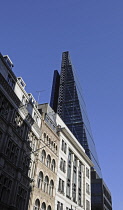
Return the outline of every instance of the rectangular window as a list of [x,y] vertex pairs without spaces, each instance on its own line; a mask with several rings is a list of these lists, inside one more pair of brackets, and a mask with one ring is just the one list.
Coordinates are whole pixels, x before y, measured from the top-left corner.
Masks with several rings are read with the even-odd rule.
[[0,200],[5,203],[8,204],[9,199],[11,194],[12,186],[12,180],[9,178],[4,175],[6,174],[1,174],[0,177]]
[[66,154],[67,146],[67,145],[64,141],[63,139],[62,142],[61,150]]
[[59,183],[58,190],[60,193],[64,194],[64,182],[60,177],[59,179]]
[[19,150],[18,146],[10,139],[9,138],[8,143],[6,149],[6,154],[5,152],[6,155],[12,163],[16,164],[17,160],[18,160]]
[[86,177],[90,178],[88,177],[90,177],[89,174],[90,176],[89,172],[90,173],[88,168],[86,166]]
[[10,88],[14,89],[15,83],[10,74],[8,74],[8,79],[7,77],[8,84],[12,87]]
[[70,180],[67,180],[67,182],[66,195],[69,199],[70,197]]
[[66,161],[63,160],[63,158],[61,158],[60,162],[60,166],[61,172],[62,170],[65,174],[66,170]]
[[86,193],[89,194],[90,194],[90,187],[88,183],[86,183]]
[[90,210],[90,203],[87,199],[86,202],[86,210]]
[[63,210],[63,203],[60,203],[58,200],[57,202],[57,210]]

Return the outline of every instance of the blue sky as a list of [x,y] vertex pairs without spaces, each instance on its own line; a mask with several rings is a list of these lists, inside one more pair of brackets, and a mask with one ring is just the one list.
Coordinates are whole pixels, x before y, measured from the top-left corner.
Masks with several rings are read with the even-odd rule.
[[13,70],[17,76],[22,76],[27,85],[26,92],[31,92],[37,100],[37,91],[42,91],[40,97],[40,103],[49,102],[52,79],[54,69],[60,69],[61,61],[61,53],[64,51],[70,51],[72,62],[77,72],[82,89],[87,108],[88,116],[90,120],[92,130],[104,179],[112,194],[113,204],[113,210],[123,210],[123,192],[122,194],[123,184],[123,135],[123,49],[123,0],[85,0],[38,0],[34,1],[24,0],[19,1],[15,0],[9,1],[1,1],[0,10],[0,50],[3,55],[8,54],[13,62],[14,66]]

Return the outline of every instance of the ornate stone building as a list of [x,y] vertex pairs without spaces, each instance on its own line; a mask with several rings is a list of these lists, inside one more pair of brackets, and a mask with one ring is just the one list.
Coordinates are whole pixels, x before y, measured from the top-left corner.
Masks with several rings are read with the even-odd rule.
[[58,154],[59,142],[59,138],[56,132],[56,126],[50,117],[46,113],[44,114],[40,108],[40,106],[38,111],[38,106],[32,94],[28,94],[25,90],[25,84],[22,78],[17,78],[14,74],[12,70],[13,66],[12,62],[8,56],[3,57],[0,53],[0,208],[1,210],[16,209],[14,210],[40,209],[53,210],[55,203],[55,191],[57,171]]
[[55,123],[52,117],[52,115],[50,115],[50,107],[49,107],[45,104],[43,105],[39,105],[39,110],[42,116],[42,123],[41,125],[42,137],[40,140],[40,144],[37,156],[36,168],[36,172],[34,178],[35,181],[31,195],[29,209],[30,210],[34,209],[35,210],[41,209],[44,210],[54,210],[55,208],[55,202],[56,188],[58,157],[59,141],[59,137],[57,134],[57,128]]
[[5,210],[12,209],[25,210],[28,208],[28,204],[34,176],[36,164],[36,154],[34,151],[38,149],[40,141],[39,140],[41,136],[41,132],[40,128],[41,124],[41,116],[38,110],[34,99],[31,94],[27,94],[25,90],[25,84],[22,78],[16,78],[12,70],[13,65],[11,61],[8,56],[3,57],[0,53],[0,209]]
[[48,104],[42,104],[38,105],[32,95],[27,93],[25,89],[26,85],[21,77],[17,78],[12,70],[13,64],[8,56],[3,56],[0,53],[0,210],[55,210],[90,210],[91,195],[90,182],[90,168],[92,165],[83,148],[71,132],[57,114],[52,109]]

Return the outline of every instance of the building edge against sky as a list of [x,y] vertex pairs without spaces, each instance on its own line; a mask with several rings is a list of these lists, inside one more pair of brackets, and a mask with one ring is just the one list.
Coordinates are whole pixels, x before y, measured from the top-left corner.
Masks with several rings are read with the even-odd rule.
[[[94,210],[98,209],[102,210],[106,208],[108,209],[112,209],[112,205],[111,194],[108,188],[104,182],[102,178],[101,168],[100,167],[96,151],[95,145],[91,131],[90,125],[87,114],[84,100],[81,93],[81,89],[74,69],[73,68],[70,58],[69,52],[67,51],[62,53],[61,73],[59,73],[56,69],[54,72],[50,104],[54,111],[57,112],[68,127],[75,136],[80,143],[84,148],[86,153],[88,156],[92,161],[93,162],[95,171],[94,172],[92,168],[93,175],[92,178],[92,201],[91,206],[92,204],[92,210]],[[95,186],[97,190],[96,192],[95,190]]]
[[0,207],[5,210],[11,209],[12,210],[36,210],[40,209],[49,210],[69,210],[73,209],[80,210],[91,210],[91,179],[90,172],[93,165],[91,161],[86,154],[83,148],[59,116],[52,109],[48,104],[38,105],[32,94],[28,94],[25,90],[26,85],[21,77],[17,78],[13,71],[13,64],[8,56],[5,57],[0,54],[0,146],[0,171],[1,169],[0,178]]
[[99,163],[96,150],[95,145],[92,134],[88,117],[87,115],[85,103],[83,98],[78,80],[74,69],[73,68],[70,58],[69,52],[67,51],[68,52],[63,52],[62,57],[61,72],[59,76],[58,70],[54,71],[54,75],[52,88],[51,99],[50,105],[59,115],[77,139],[84,148],[87,154],[94,164],[94,166],[99,176],[102,177],[101,169]]

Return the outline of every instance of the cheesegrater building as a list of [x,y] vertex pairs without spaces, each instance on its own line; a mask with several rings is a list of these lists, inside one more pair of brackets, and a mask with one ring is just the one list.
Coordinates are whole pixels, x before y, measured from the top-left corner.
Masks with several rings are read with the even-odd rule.
[[81,89],[74,70],[70,59],[69,52],[67,51],[62,53],[61,73],[60,73],[56,70],[54,71],[54,75],[53,80],[51,98],[50,105],[59,115],[80,143],[84,148],[86,153],[88,156],[92,161],[94,165],[94,168],[92,168],[92,203],[91,201],[92,210],[101,210],[106,209],[111,210],[112,208],[112,204],[110,191],[108,189],[102,178],[101,168],[100,167],[97,155],[95,145],[91,131],[90,125],[86,111],[85,103],[81,94]]

